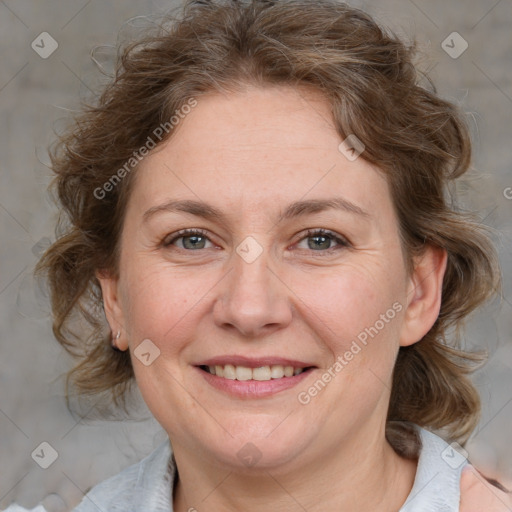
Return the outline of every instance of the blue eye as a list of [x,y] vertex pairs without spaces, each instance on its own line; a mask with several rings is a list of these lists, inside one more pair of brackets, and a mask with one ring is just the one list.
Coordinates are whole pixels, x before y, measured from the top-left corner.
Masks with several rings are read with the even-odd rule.
[[[316,241],[309,243],[307,249],[319,253],[329,253],[344,247],[349,247],[350,243],[345,239],[328,230],[322,229],[307,230],[307,236],[304,236],[300,241],[311,239]],[[182,245],[179,249],[190,251],[205,249],[205,243],[210,241],[205,230],[197,229],[185,229],[178,232],[170,239],[163,241],[163,247],[169,247],[175,244],[178,240],[182,240]],[[335,242],[339,245],[331,247],[332,242]]]
[[[180,239],[183,239],[183,249],[188,250],[204,249],[204,241],[209,240],[206,235],[206,231],[198,229],[185,229],[178,232],[175,237],[170,240],[164,241],[164,248],[175,244],[173,243]],[[188,239],[190,243],[184,243]]]
[[[300,240],[316,239],[316,241],[312,243],[308,243],[308,249],[317,252],[330,252],[341,248],[339,246],[343,247],[347,247],[351,244],[345,239],[328,230],[322,229],[317,229],[315,230],[307,230],[307,235]],[[331,244],[334,240],[338,245],[338,247],[331,247]]]

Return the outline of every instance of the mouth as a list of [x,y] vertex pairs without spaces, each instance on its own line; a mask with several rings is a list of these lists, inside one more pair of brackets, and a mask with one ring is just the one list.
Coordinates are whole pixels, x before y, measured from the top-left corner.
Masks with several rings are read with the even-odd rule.
[[293,377],[316,367],[311,366],[301,367],[303,366],[281,365],[267,365],[253,368],[247,366],[228,364],[223,365],[201,365],[197,367],[203,371],[221,378],[229,380],[246,381],[268,381]]
[[256,359],[237,356],[223,356],[203,361],[193,366],[203,378],[207,385],[233,398],[246,399],[258,399],[270,397],[295,387],[312,373],[317,367],[305,362],[277,357],[265,357]]

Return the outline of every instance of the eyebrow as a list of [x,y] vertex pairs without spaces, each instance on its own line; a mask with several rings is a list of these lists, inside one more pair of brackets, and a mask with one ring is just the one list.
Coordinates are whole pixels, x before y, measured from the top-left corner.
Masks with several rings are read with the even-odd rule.
[[[331,197],[333,198],[302,200],[291,203],[287,206],[284,212],[280,214],[277,221],[278,223],[283,221],[302,216],[313,214],[332,209],[344,211],[367,219],[372,216],[359,206],[341,197]],[[143,222],[146,222],[155,215],[162,212],[172,213],[175,212],[183,212],[203,218],[220,222],[226,222],[227,216],[219,209],[205,202],[193,200],[172,200],[162,204],[149,208],[143,215]]]

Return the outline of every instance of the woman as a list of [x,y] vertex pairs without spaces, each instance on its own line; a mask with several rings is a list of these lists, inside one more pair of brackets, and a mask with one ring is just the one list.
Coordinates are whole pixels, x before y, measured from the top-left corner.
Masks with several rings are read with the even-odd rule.
[[[236,511],[282,510],[291,511],[511,511],[510,495],[497,483],[489,483],[467,461],[461,448],[478,422],[479,398],[467,376],[482,358],[456,348],[446,332],[498,290],[497,256],[482,226],[451,207],[445,195],[449,183],[466,172],[470,163],[470,141],[465,120],[454,106],[421,87],[412,60],[414,51],[360,11],[330,0],[285,2],[188,2],[181,18],[157,34],[126,49],[115,79],[95,107],[86,111],[52,156],[58,197],[70,223],[38,264],[50,280],[56,339],[82,358],[71,375],[78,391],[89,394],[111,391],[116,403],[122,403],[133,377],[151,411],[170,439],[142,461],[92,489],[74,511]],[[86,319],[92,330],[73,337],[77,313]]]

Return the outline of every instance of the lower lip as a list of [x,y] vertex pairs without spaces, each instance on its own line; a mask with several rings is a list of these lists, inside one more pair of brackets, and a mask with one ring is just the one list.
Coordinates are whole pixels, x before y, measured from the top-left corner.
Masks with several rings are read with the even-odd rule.
[[241,381],[228,379],[211,374],[195,366],[196,369],[210,385],[219,390],[236,397],[241,398],[261,398],[274,395],[278,393],[292,388],[309,376],[313,369],[313,367],[297,375],[264,381],[251,380]]

